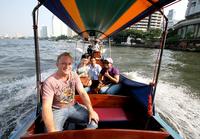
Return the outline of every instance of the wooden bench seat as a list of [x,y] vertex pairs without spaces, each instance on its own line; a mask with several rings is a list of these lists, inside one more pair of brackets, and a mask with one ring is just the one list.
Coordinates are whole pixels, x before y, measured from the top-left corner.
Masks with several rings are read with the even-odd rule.
[[100,122],[103,121],[103,122],[108,121],[128,121],[128,118],[125,113],[123,109],[121,108],[94,108],[94,110],[98,113]]
[[135,119],[132,112],[128,112],[123,109],[124,108],[95,108],[94,109],[98,114],[99,118],[98,129],[109,129],[113,128],[117,129],[129,129],[134,127],[135,125],[133,124]]
[[[139,120],[132,108],[128,108],[126,107],[131,105],[130,98],[125,96],[118,96],[102,94],[90,94],[89,96],[92,103],[94,109],[97,113],[99,116],[99,129],[110,128],[133,128],[135,125]],[[79,103],[83,103],[82,102],[79,96],[76,96],[76,101],[78,101]]]

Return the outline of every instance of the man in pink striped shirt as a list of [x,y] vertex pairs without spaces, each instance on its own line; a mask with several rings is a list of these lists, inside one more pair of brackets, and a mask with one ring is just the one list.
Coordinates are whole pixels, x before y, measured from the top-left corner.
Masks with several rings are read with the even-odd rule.
[[[90,128],[94,129],[98,127],[97,123],[98,123],[99,118],[97,114],[93,109],[88,95],[84,89],[79,77],[76,73],[72,71],[73,58],[72,57],[69,53],[65,52],[58,56],[56,65],[57,65],[58,70],[53,74],[45,80],[43,87],[42,100],[42,116],[48,133],[49,132],[61,131],[64,129],[64,125],[66,121],[71,122],[82,125],[85,128]],[[75,91],[77,91],[81,98],[85,106],[83,106],[74,101]]]

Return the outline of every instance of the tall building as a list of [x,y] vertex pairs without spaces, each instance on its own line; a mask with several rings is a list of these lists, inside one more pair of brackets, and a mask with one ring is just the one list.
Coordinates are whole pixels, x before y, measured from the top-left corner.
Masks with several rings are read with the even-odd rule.
[[169,11],[167,16],[168,20],[168,29],[170,28],[174,28],[173,27],[178,21],[174,19],[175,15],[175,11],[176,10],[172,9],[170,10]]
[[47,30],[47,26],[42,26],[40,32],[40,37],[43,38],[47,38],[48,36]]
[[52,32],[51,36],[54,36],[54,23],[53,25],[54,19],[54,15],[52,15],[52,19],[51,24]]
[[168,20],[174,20],[175,12],[174,8],[173,10],[172,8],[171,11],[170,9],[167,16]]
[[65,35],[69,37],[72,37],[77,34],[72,30],[59,19],[55,16],[52,16],[52,36],[56,37],[61,35]]
[[139,22],[135,24],[130,27],[132,29],[147,31],[149,29],[147,28],[152,28],[157,29],[155,28],[162,29],[162,20],[163,18],[160,12],[158,11],[156,11],[156,12],[152,14],[153,15],[147,17],[143,19]]

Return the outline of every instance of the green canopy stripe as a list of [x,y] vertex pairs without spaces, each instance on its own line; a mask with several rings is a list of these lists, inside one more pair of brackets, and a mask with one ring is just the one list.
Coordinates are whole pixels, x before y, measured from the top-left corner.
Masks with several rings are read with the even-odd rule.
[[98,30],[102,32],[105,32],[125,11],[136,1],[134,0],[93,0],[88,0],[87,2],[83,0],[76,0],[76,3],[79,9],[80,14],[83,22],[84,22],[86,30]]

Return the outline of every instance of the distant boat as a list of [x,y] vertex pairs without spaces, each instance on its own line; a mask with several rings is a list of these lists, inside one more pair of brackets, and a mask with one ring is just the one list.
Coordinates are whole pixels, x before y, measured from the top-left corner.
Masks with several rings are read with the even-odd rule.
[[[155,111],[154,99],[155,95],[162,55],[166,35],[167,23],[163,34],[163,39],[161,43],[160,52],[158,56],[158,64],[155,68],[155,75],[151,83],[146,84],[134,81],[127,78],[122,75],[120,77],[120,84],[121,86],[118,91],[119,93],[115,95],[103,94],[89,94],[94,110],[99,114],[100,120],[98,129],[92,130],[84,130],[80,129],[72,130],[67,130],[58,132],[48,133],[44,133],[44,124],[41,115],[41,104],[40,97],[41,85],[39,55],[39,46],[37,34],[36,14],[39,7],[43,5],[73,30],[85,39],[89,37],[97,38],[101,40],[108,38],[114,34],[139,21],[157,10],[161,9],[162,7],[175,1],[176,0],[124,0],[115,2],[111,0],[90,0],[86,1],[76,0],[59,0],[55,1],[49,0],[39,0],[39,4],[33,9],[33,17],[35,41],[36,73],[36,79],[38,98],[37,110],[36,115],[29,116],[26,124],[21,128],[17,129],[10,138],[33,139],[57,139],[61,138],[72,139],[165,139],[174,138],[179,139],[182,137],[158,115]],[[82,104],[80,97],[76,95],[76,101]],[[76,51],[81,51],[78,47]]]

